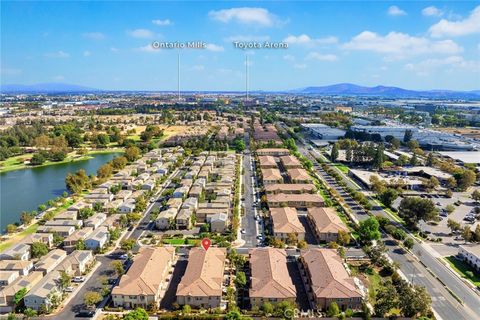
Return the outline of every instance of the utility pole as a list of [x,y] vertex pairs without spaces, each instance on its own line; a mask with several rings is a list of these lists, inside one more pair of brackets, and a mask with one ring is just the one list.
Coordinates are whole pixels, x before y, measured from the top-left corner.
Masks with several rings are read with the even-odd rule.
[[180,56],[178,52],[177,54],[177,97],[179,103],[180,101]]
[[249,87],[248,89],[249,83],[249,63],[248,54],[246,54],[245,57],[245,75],[246,73],[245,82],[246,100],[247,102],[249,98]]

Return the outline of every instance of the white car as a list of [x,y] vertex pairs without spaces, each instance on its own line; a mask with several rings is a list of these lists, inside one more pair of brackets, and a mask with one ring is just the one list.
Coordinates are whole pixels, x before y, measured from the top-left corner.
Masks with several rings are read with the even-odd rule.
[[74,291],[74,287],[68,286],[70,287],[67,287],[63,290],[66,292],[73,292]]
[[121,254],[119,258],[122,260],[127,260],[129,258],[128,255],[129,254],[122,254],[122,256]]
[[85,281],[85,277],[81,276],[75,276],[74,278],[73,276],[72,282],[75,282],[80,283]]
[[244,234],[246,233],[246,230],[245,229],[241,229],[241,233]]

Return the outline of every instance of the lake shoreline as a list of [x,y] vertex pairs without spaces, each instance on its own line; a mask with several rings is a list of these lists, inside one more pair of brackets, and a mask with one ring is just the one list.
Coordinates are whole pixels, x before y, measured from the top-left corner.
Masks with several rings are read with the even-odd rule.
[[[116,153],[120,153],[125,150],[122,148],[109,148],[107,149],[98,149],[90,151],[85,155],[80,156],[76,158],[71,158],[71,156],[67,156],[67,158],[61,161],[56,162],[48,161],[46,163],[39,165],[29,165],[25,164],[21,165],[12,165],[5,167],[0,167],[0,174],[4,173],[18,170],[31,169],[49,166],[68,163],[88,160],[93,158],[92,155],[99,154]],[[8,159],[4,160],[8,162]]]

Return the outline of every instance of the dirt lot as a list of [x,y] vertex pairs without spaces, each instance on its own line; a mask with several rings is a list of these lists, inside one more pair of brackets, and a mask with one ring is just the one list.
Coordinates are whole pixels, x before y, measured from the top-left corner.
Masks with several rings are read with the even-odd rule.
[[466,137],[473,138],[480,138],[480,129],[467,127],[468,128],[436,128],[436,130],[450,133],[455,134],[460,134]]

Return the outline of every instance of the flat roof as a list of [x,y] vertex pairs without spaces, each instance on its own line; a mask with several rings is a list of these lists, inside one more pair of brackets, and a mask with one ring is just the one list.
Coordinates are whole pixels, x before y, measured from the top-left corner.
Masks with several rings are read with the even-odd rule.
[[460,161],[464,163],[470,163],[479,164],[480,162],[480,151],[474,151],[466,152],[460,151],[442,152],[444,151],[438,153],[442,154],[441,155],[449,157],[455,160]]

